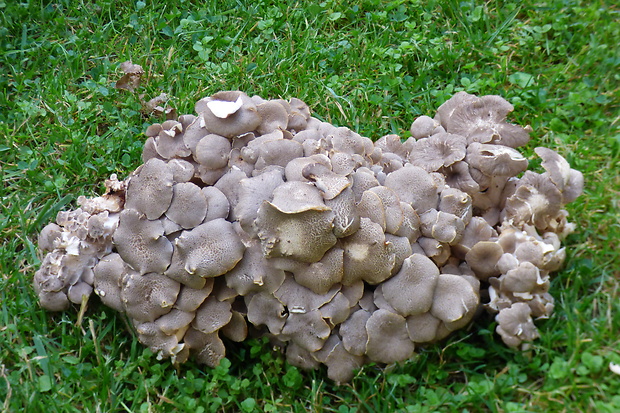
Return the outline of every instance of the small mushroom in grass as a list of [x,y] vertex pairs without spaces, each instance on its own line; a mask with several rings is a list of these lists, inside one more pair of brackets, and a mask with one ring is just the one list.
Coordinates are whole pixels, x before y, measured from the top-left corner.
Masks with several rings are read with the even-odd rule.
[[106,194],[96,198],[79,197],[77,210],[59,212],[55,223],[44,227],[39,238],[39,248],[46,254],[33,280],[42,307],[56,312],[80,304],[93,290],[106,305],[129,316],[142,343],[163,358],[182,363],[190,357],[215,368],[225,355],[225,342],[245,340],[249,336],[266,335],[285,350],[290,363],[306,369],[327,365],[327,376],[338,383],[351,380],[356,370],[368,362],[393,363],[412,358],[416,344],[436,342],[470,323],[482,308],[496,314],[497,332],[508,346],[517,347],[539,336],[533,319],[549,317],[555,307],[550,287],[551,272],[559,268],[567,254],[560,241],[574,229],[563,206],[583,190],[583,176],[554,151],[537,147],[545,173],[526,171],[529,162],[516,148],[528,142],[530,129],[505,122],[513,106],[498,96],[477,97],[461,91],[438,108],[435,118],[420,116],[413,123],[407,141],[391,133],[374,142],[346,127],[337,127],[312,116],[303,100],[271,100],[227,90],[197,101],[196,113],[148,126],[142,157],[145,162],[123,182],[113,176],[105,182]]

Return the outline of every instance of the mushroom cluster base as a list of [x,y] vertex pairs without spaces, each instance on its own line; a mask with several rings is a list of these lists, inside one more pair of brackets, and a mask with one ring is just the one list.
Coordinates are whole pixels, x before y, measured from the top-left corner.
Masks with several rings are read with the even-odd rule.
[[539,336],[533,320],[551,315],[554,298],[548,293],[550,273],[560,268],[566,253],[560,241],[574,229],[563,206],[580,196],[584,177],[551,149],[540,147],[534,150],[542,160],[541,172],[528,171],[528,160],[516,149],[528,142],[531,129],[506,122],[512,105],[499,96],[477,97],[461,91],[439,107],[434,117],[422,116],[413,121],[408,139],[390,134],[375,141],[311,116],[308,106],[298,98],[269,100],[235,91],[224,91],[196,102],[196,113],[148,126],[142,157],[144,163],[125,180],[108,179],[104,196],[78,199],[79,209],[61,212],[39,235],[39,248],[46,254],[33,282],[43,308],[57,312],[81,303],[94,292],[105,305],[125,314],[132,321],[140,341],[161,357],[183,362],[190,357],[215,367],[225,355],[225,343],[263,334],[284,346],[288,362],[305,369],[326,365],[329,378],[346,383],[364,363],[394,363],[412,358],[416,347],[440,340],[469,324],[482,308],[496,314],[497,332],[508,346],[519,347]]

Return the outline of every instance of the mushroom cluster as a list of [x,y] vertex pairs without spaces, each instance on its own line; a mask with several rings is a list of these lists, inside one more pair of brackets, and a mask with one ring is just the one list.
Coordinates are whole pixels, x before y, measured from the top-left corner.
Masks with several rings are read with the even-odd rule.
[[78,198],[79,209],[59,213],[55,224],[48,224],[39,235],[39,248],[47,254],[33,281],[43,308],[59,311],[83,302],[94,291],[104,304],[126,314],[132,321],[140,341],[159,355],[182,363],[192,354],[198,361],[215,367],[225,355],[224,340],[242,341],[251,335],[266,335],[286,348],[288,362],[307,369],[326,364],[329,377],[338,382],[351,380],[354,370],[369,362],[392,363],[409,359],[418,345],[436,341],[467,325],[482,307],[497,314],[497,332],[507,345],[516,347],[539,336],[532,319],[550,316],[554,302],[549,292],[549,273],[559,268],[566,254],[559,241],[573,230],[563,206],[580,195],[584,179],[558,153],[546,148],[537,148],[545,173],[527,171],[528,161],[516,148],[528,143],[530,128],[507,123],[506,116],[514,107],[499,96],[478,97],[461,92],[440,106],[435,117],[421,116],[413,122],[408,140],[390,134],[374,141],[349,129],[318,120],[302,100],[266,100],[237,91],[223,91],[196,102],[196,113],[148,126],[142,165],[123,182],[112,176],[102,197]]

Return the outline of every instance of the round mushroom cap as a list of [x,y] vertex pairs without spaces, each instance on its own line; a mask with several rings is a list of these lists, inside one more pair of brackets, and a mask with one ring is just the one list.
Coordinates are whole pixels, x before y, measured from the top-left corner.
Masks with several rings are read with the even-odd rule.
[[397,193],[401,201],[411,204],[418,214],[422,214],[432,208],[436,208],[438,203],[439,197],[436,184],[430,174],[423,169],[419,167],[411,165],[406,166],[393,172],[389,173],[385,179],[385,186],[391,189]]
[[440,274],[438,279],[433,298],[433,302],[430,310],[431,314],[442,321],[446,324],[450,324],[458,321],[461,327],[472,319],[479,304],[480,299],[479,292],[474,290],[473,286],[462,276],[451,274]]
[[367,218],[361,218],[360,228],[357,232],[350,236],[343,239],[344,259],[344,270],[342,283],[345,285],[351,285],[359,280],[363,280],[370,284],[375,285],[389,278],[396,263],[396,255],[393,249],[386,240],[385,235],[381,227]]
[[439,270],[432,260],[425,256],[420,254],[414,254],[405,260],[399,272],[391,278],[381,284],[384,297],[391,307],[404,317],[424,313],[430,310],[433,300],[433,294],[435,290],[439,275]]
[[264,292],[260,292],[246,298],[247,308],[247,319],[255,326],[265,325],[271,334],[278,335],[281,333],[287,318],[287,311],[282,303],[271,294]]
[[256,129],[260,124],[262,120],[254,103],[245,93],[238,91],[225,91],[216,93],[210,97],[202,99],[196,103],[195,111],[201,115],[204,120],[204,125],[206,129],[215,134],[227,137],[231,137],[238,136]]
[[190,182],[175,184],[173,188],[173,197],[170,206],[165,214],[170,220],[176,223],[185,229],[190,229],[202,223],[207,214],[207,200],[200,187]]
[[291,270],[297,283],[311,290],[317,294],[325,294],[336,284],[342,281],[343,273],[343,261],[344,251],[340,248],[333,247],[326,252],[320,261],[308,264],[304,263],[298,263],[295,270]]
[[154,158],[149,160],[136,171],[136,174],[130,177],[127,189],[125,208],[129,208],[134,209],[143,214],[150,220],[158,219],[168,208],[172,200],[173,194],[173,173],[164,161]]
[[259,135],[262,135],[278,129],[283,130],[287,128],[289,118],[289,114],[285,107],[279,101],[267,101],[256,106],[257,111],[262,120],[256,129]]
[[411,125],[410,132],[413,138],[417,139],[421,139],[430,136],[436,128],[440,125],[437,121],[430,117],[425,115],[423,115],[416,118]]
[[175,241],[175,249],[183,260],[186,272],[205,278],[215,277],[230,271],[242,258],[245,247],[234,229],[232,223],[219,218],[200,225],[189,231],[185,231]]
[[463,136],[447,133],[439,133],[427,138],[421,139],[413,143],[409,159],[411,163],[424,169],[428,172],[438,171],[441,167],[448,167],[456,162],[464,159],[466,154],[466,140]]
[[129,272],[122,278],[121,299],[124,309],[130,317],[140,322],[153,322],[159,317],[170,312],[176,300],[180,290],[180,284],[164,275],[155,273],[148,273],[143,275],[133,272]]
[[531,310],[527,303],[516,302],[509,307],[501,310],[496,316],[496,320],[498,324],[495,331],[500,335],[505,344],[511,347],[517,347],[521,345],[523,341],[531,341],[539,337],[539,333],[533,322],[531,315]]
[[326,251],[336,243],[336,238],[332,232],[334,215],[324,203],[320,194],[314,186],[296,181],[292,181],[283,184],[276,188],[272,202],[264,202],[259,209],[255,224],[266,257],[282,257],[295,259],[304,262],[315,262],[320,260]]
[[258,292],[263,291],[272,293],[280,287],[284,280],[285,274],[284,270],[276,268],[276,263],[271,259],[265,258],[259,242],[255,241],[247,245],[242,260],[231,270],[224,275],[228,287],[233,289],[240,295],[245,296],[252,292]]
[[232,149],[230,140],[222,136],[214,134],[208,134],[199,141],[193,151],[194,157],[197,162],[208,169],[218,169],[226,167],[228,164],[230,153]]
[[368,341],[366,347],[366,355],[373,361],[387,364],[396,362],[406,360],[412,357],[415,347],[407,332],[406,319],[402,316],[383,309],[378,309],[371,315],[366,324],[366,328],[368,335]]
[[137,211],[133,209],[124,209],[120,214],[120,221],[113,237],[114,243],[118,252],[124,261],[141,274],[152,272],[159,273],[163,273],[169,265],[171,260],[173,249],[172,245],[168,239],[164,236],[164,228],[162,223],[158,220],[151,221],[147,219]]
[[121,297],[121,281],[126,271],[126,264],[122,259],[120,255],[116,253],[111,253],[101,259],[93,268],[94,274],[94,291],[105,305],[119,312],[125,312]]
[[366,344],[368,341],[368,333],[366,330],[366,325],[372,313],[363,309],[359,309],[350,315],[340,326],[339,332],[342,338],[343,344],[348,352],[354,355],[363,356],[366,352]]
[[467,263],[475,273],[478,278],[485,280],[493,276],[499,275],[499,271],[497,268],[497,263],[504,253],[503,249],[499,243],[491,241],[480,241],[473,246],[465,255],[465,259]]
[[227,301],[219,301],[213,296],[209,296],[196,311],[196,315],[192,323],[193,328],[205,334],[214,333],[229,323],[232,317],[231,303]]
[[45,226],[41,231],[38,237],[38,246],[40,251],[46,252],[50,252],[54,250],[54,244],[57,239],[60,239],[62,232],[62,228],[54,223],[50,223]]
[[407,331],[411,340],[415,343],[425,343],[435,341],[438,337],[438,330],[442,322],[429,312],[426,312],[421,314],[413,315],[407,317]]

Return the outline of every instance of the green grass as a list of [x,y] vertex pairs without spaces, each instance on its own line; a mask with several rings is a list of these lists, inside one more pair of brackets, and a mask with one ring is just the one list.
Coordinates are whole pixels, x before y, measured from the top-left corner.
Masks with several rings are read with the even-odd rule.
[[[394,1],[305,2],[301,1],[137,2],[127,6],[111,1],[0,1],[0,165],[2,177],[0,215],[0,410],[11,412],[307,411],[362,412],[620,412],[620,377],[609,371],[608,362],[620,363],[620,220],[620,9],[610,1]],[[406,134],[411,121],[420,114],[430,114],[455,91],[503,95],[515,105],[513,121],[535,128],[527,154],[538,144],[554,148],[586,176],[585,194],[568,208],[578,230],[565,241],[569,259],[551,283],[557,307],[553,318],[539,323],[542,336],[527,353],[507,349],[493,332],[493,318],[485,315],[469,329],[422,350],[412,361],[385,369],[367,365],[350,384],[338,387],[326,379],[325,371],[303,372],[289,365],[266,343],[255,341],[229,348],[227,360],[214,370],[189,362],[176,369],[167,361],[160,362],[131,337],[123,320],[93,299],[80,323],[77,310],[54,315],[40,309],[30,281],[40,259],[36,249],[37,232],[61,210],[72,207],[78,195],[95,195],[111,172],[123,177],[139,165],[144,127],[160,119],[142,112],[139,93],[147,100],[165,91],[180,113],[192,113],[195,100],[224,89],[239,89],[268,98],[299,97],[308,103],[318,117],[376,139],[386,133]],[[130,59],[144,67],[148,75],[136,94],[114,89],[114,82],[121,77],[120,63]]]

